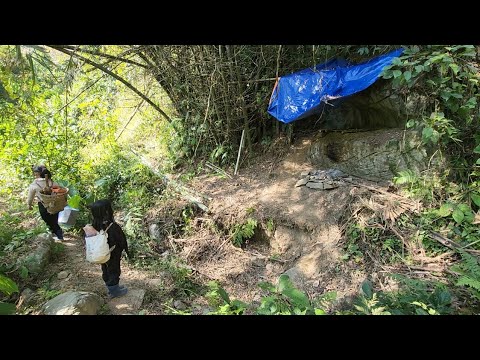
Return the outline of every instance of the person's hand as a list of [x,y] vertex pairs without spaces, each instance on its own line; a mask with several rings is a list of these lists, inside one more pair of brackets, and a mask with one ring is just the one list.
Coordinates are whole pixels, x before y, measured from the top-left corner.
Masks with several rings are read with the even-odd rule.
[[94,236],[98,234],[98,232],[92,225],[88,224],[83,228],[86,237]]

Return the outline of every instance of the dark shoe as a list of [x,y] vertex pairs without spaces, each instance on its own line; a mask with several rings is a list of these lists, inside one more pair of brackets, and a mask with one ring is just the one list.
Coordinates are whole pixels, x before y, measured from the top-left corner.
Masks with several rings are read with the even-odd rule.
[[117,285],[111,286],[107,286],[110,298],[114,298],[122,296],[128,293],[128,289],[124,287],[120,287],[117,283]]
[[58,236],[56,237],[61,241],[63,241],[63,230],[61,229],[58,230],[54,233]]

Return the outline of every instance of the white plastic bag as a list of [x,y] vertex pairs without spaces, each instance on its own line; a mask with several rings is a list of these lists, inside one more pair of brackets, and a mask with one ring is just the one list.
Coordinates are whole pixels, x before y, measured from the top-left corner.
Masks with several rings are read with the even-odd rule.
[[75,225],[76,219],[78,217],[79,213],[79,209],[76,209],[71,207],[67,205],[63,210],[59,212],[58,221],[59,224],[64,225],[68,225],[72,226]]
[[102,229],[97,235],[91,236],[85,238],[86,242],[86,260],[92,263],[101,264],[106,263],[110,259],[110,255],[111,251],[115,248],[115,244],[112,248],[109,248],[108,241],[108,235],[107,231],[113,223],[111,223],[104,232]]

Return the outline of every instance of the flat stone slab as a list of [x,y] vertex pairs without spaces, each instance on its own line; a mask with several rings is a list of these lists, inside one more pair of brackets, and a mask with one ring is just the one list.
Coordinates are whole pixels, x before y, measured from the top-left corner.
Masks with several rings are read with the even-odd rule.
[[145,290],[141,289],[129,289],[127,294],[123,296],[109,300],[107,304],[112,314],[116,315],[137,314],[143,302]]
[[308,183],[309,179],[305,178],[303,179],[302,179],[298,181],[297,182],[295,185],[295,187],[298,187],[304,185]]
[[313,182],[311,181],[306,184],[306,187],[314,189],[318,189],[322,190],[333,189],[338,187],[338,185],[332,182]]

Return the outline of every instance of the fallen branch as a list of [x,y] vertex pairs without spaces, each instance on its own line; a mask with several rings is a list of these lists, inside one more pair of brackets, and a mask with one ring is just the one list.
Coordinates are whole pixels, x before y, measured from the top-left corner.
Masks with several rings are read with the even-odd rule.
[[453,250],[458,251],[460,250],[476,255],[480,254],[480,250],[473,250],[464,248],[460,245],[453,241],[445,237],[438,233],[432,231],[429,235],[432,239],[437,241],[443,245]]
[[206,166],[215,171],[223,175],[228,177],[228,178],[232,179],[232,176],[222,169],[218,167],[213,164],[212,164],[207,161],[205,164]]
[[440,268],[435,268],[416,266],[408,265],[404,264],[404,266],[408,268],[410,270],[414,270],[428,272],[442,272],[446,269]]

